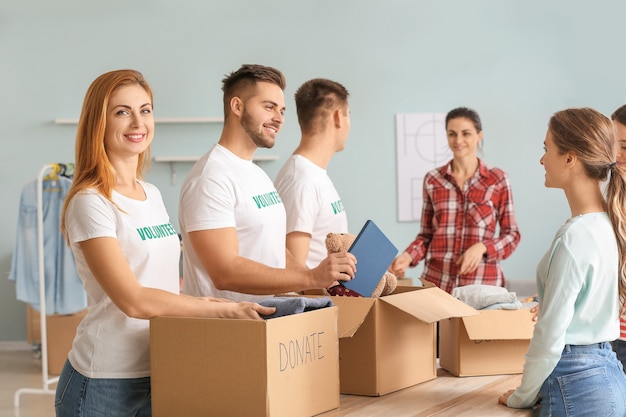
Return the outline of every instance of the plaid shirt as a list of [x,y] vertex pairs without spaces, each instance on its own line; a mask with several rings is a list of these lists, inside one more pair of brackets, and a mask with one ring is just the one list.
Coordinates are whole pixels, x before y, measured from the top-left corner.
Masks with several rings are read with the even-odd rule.
[[[520,241],[520,234],[515,218],[512,194],[507,174],[500,169],[487,166],[479,159],[479,167],[473,176],[466,181],[462,191],[458,186],[452,175],[450,163],[427,173],[424,179],[421,230],[416,239],[405,250],[412,258],[411,266],[415,266],[425,257],[425,266],[422,278],[433,283],[449,293],[456,287],[471,284],[479,284],[505,286],[505,279],[500,266],[500,260],[505,259],[514,251]],[[456,262],[469,247],[481,241],[487,248],[486,254],[474,272],[460,276]],[[496,237],[496,229],[499,224],[499,233]]]

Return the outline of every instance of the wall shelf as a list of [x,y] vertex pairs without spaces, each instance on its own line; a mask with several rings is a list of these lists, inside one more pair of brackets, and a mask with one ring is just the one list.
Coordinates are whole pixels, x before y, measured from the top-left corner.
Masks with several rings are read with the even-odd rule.
[[[223,117],[155,117],[155,123],[164,124],[168,123],[171,124],[178,124],[201,123],[223,123],[224,120]],[[54,119],[54,123],[60,125],[77,125],[79,118],[58,118]]]
[[[153,159],[154,162],[162,162],[169,163],[171,172],[171,183],[173,186],[176,182],[176,163],[194,163],[201,157],[197,156],[154,156]],[[279,155],[257,155],[253,157],[252,161],[256,163],[261,162],[275,161],[279,159]]]

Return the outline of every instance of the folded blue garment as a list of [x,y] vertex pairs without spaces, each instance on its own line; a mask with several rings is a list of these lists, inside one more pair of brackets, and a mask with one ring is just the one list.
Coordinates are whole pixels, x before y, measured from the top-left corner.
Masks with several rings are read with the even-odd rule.
[[519,300],[515,300],[512,302],[506,302],[493,304],[485,307],[480,310],[511,310],[520,309],[522,308],[522,304]]
[[316,298],[302,297],[273,297],[259,301],[258,304],[270,307],[276,307],[275,313],[271,315],[262,315],[261,317],[265,319],[270,319],[304,312],[317,309],[334,306],[331,299],[327,297]]

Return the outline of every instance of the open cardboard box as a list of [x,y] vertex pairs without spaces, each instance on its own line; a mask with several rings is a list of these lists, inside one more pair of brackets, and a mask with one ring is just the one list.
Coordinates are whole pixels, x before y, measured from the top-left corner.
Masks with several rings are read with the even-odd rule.
[[[59,375],[63,368],[72,345],[76,332],[78,326],[87,313],[86,309],[73,314],[55,314],[46,316],[47,352],[47,359],[48,373],[52,375]],[[41,344],[41,329],[40,312],[34,309],[30,304],[26,304],[27,312],[27,336],[28,342],[34,345]]]
[[340,381],[341,393],[374,396],[379,396],[436,378],[436,321],[450,317],[458,317],[477,314],[477,311],[436,287],[427,288],[421,287],[399,286],[393,294],[377,298],[347,297],[330,297],[339,309],[339,345]]
[[154,417],[241,416],[286,416],[291,417],[315,415],[339,407],[339,369],[338,358],[337,307],[329,307],[263,321],[245,320],[159,317],[151,319],[151,360],[152,408]]
[[534,326],[533,315],[527,307],[519,310],[480,310],[478,315],[459,318],[451,318],[440,321],[440,366],[452,374],[458,376],[472,376],[522,373],[526,354],[533,334]]

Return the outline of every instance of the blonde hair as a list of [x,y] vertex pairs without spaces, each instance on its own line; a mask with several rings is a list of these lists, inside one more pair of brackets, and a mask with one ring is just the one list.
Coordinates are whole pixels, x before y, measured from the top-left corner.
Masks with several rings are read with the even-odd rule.
[[555,144],[561,153],[571,152],[576,155],[583,165],[585,172],[590,178],[602,181],[609,178],[607,186],[607,212],[617,240],[619,253],[618,276],[619,298],[623,313],[626,300],[626,210],[626,183],[624,170],[616,162],[617,153],[615,136],[611,120],[594,109],[586,108],[577,108],[560,111],[554,114],[550,120],[549,127]]
[[[110,201],[116,181],[116,173],[110,162],[104,146],[104,141],[109,101],[114,92],[122,86],[139,85],[148,93],[152,104],[153,98],[152,91],[140,72],[128,69],[122,69],[108,72],[101,75],[92,82],[85,95],[77,129],[75,149],[75,167],[73,181],[64,204],[61,221],[62,232],[67,238],[65,216],[70,201],[76,194],[85,189],[94,188]],[[144,170],[149,169],[150,155],[150,146],[138,156],[137,177],[142,180]]]

